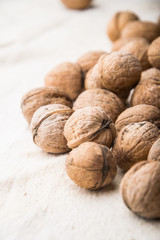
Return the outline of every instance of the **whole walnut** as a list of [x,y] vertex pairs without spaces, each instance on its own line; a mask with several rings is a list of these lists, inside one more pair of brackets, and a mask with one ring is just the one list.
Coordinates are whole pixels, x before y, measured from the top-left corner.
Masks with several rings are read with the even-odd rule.
[[136,163],[143,160],[146,160],[150,149],[155,140],[157,140],[160,136],[160,131],[157,126],[149,122],[145,121],[141,122],[131,123],[126,126],[122,128],[117,137],[113,146],[113,153],[115,157],[118,166],[124,171],[126,171]]
[[54,86],[59,88],[66,92],[73,101],[77,96],[78,96],[81,91],[82,87],[82,71],[80,67],[77,63],[76,63],[65,62],[58,65],[54,68],[46,75],[45,80],[45,86]]
[[126,38],[128,37],[124,38],[120,38],[113,42],[112,49],[112,51],[117,51],[121,49],[123,47],[128,43],[134,40],[139,39],[138,37]]
[[160,110],[154,106],[151,105],[141,104],[129,108],[122,112],[118,117],[115,123],[115,125],[117,133],[124,127],[129,124],[135,122],[139,122],[146,121],[150,122],[154,124],[159,128],[160,128]]
[[111,183],[114,179],[116,175],[117,171],[115,160],[111,151],[105,146],[92,142],[86,142],[82,144],[77,148],[76,148],[70,152],[66,160],[66,170],[68,175],[75,183],[81,187],[86,189],[93,190],[101,188]]
[[72,107],[72,102],[68,95],[64,92],[57,88],[53,87],[41,87],[39,88],[33,89],[27,92],[23,97],[21,103],[21,109],[24,116],[26,120],[30,123],[33,115],[34,113],[39,107],[50,104],[62,104],[67,106]]
[[143,104],[147,104],[155,106],[160,109],[160,97],[159,99],[160,93],[160,70],[159,70],[155,68],[152,68],[142,72],[141,79],[139,83],[136,87],[133,93],[131,100],[131,103],[134,107],[134,105]]
[[88,52],[84,54],[78,58],[77,62],[80,66],[84,73],[85,73],[91,69],[97,62],[102,55],[106,53],[107,52],[101,51],[92,51]]
[[84,142],[91,141],[104,145],[111,147],[116,135],[116,132],[114,124],[113,124],[111,119],[101,107],[97,107],[89,106],[91,107],[87,107],[80,109],[76,110],[68,120],[65,125],[64,130],[64,135],[67,140],[68,147],[71,148],[75,148],[77,147]]
[[85,91],[80,94],[74,103],[73,109],[75,110],[83,108],[89,106],[98,106],[102,108],[103,108],[107,115],[109,115],[112,119],[112,120],[114,123],[120,113],[124,110],[124,105],[120,99],[113,93],[109,91],[108,90],[95,88],[96,89],[90,89]]
[[158,25],[156,23],[145,21],[132,21],[128,23],[127,23],[123,29],[121,33],[121,37],[127,38],[138,37],[142,37],[146,39],[150,42],[151,42],[155,39],[160,35],[160,31]]
[[156,68],[160,68],[160,37],[157,38],[153,41],[149,47],[148,52],[148,58],[151,65]]
[[116,40],[120,37],[122,29],[124,28],[127,23],[134,20],[138,20],[139,19],[137,15],[135,13],[127,11],[123,11],[125,12],[117,12],[112,18],[109,22],[108,26],[107,27],[107,33],[109,37],[112,40],[110,41],[114,41]]
[[151,219],[155,219],[160,218],[160,166],[160,162],[152,161],[142,161],[142,162],[135,164],[124,176],[122,180],[120,188],[123,199],[126,205],[131,211],[140,216],[143,217]]
[[143,71],[147,69],[151,66],[148,60],[148,56],[147,54],[149,46],[149,42],[146,39],[142,38],[137,38],[131,41],[121,48],[121,50],[124,50],[132,54],[140,61],[142,68]]
[[155,141],[150,149],[148,156],[148,158],[146,159],[151,160],[160,161],[160,138]]
[[88,7],[92,0],[61,0],[64,5],[68,8],[73,9],[83,9]]
[[48,104],[50,105],[43,106],[38,109],[34,114],[31,123],[31,127],[33,138],[34,143],[40,147],[43,150],[50,153],[64,153],[69,151],[69,149],[67,145],[67,142],[63,134],[64,128],[64,126],[66,122],[73,112],[73,110],[68,107],[64,105],[58,104]]

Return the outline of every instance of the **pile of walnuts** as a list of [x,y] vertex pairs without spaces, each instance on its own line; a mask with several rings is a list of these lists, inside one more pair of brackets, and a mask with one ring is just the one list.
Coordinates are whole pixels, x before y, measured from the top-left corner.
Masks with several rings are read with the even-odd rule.
[[34,143],[44,151],[55,154],[69,153],[66,160],[66,171],[69,177],[78,185],[83,188],[93,190],[101,188],[111,183],[115,178],[117,171],[117,165],[122,171],[126,172],[121,183],[121,191],[125,204],[135,213],[143,217],[150,218],[160,218],[160,27],[156,23],[140,21],[138,16],[131,12],[118,12],[113,17],[109,23],[107,30],[109,38],[113,41],[113,45],[112,52],[108,53],[104,51],[94,51],[88,52],[78,58],[77,63],[65,62],[54,67],[45,77],[45,86],[29,91],[23,96],[21,106],[23,115],[30,125]]

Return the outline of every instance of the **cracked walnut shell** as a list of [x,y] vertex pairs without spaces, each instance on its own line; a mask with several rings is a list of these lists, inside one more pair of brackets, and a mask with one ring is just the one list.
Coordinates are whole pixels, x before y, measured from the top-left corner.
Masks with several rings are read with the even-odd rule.
[[151,65],[156,68],[160,68],[160,37],[157,38],[153,41],[149,47],[148,52],[148,58]]
[[50,105],[43,106],[38,109],[34,114],[31,123],[31,127],[33,138],[34,143],[40,147],[43,150],[49,153],[64,153],[69,151],[70,150],[67,145],[67,142],[65,138],[63,133],[64,129],[64,126],[66,122],[73,112],[73,110],[68,107],[64,105],[58,104],[48,104]]
[[61,0],[64,5],[68,8],[73,9],[83,9],[88,7],[92,0]]
[[152,161],[142,161],[142,162],[135,164],[124,176],[121,183],[120,187],[122,196],[124,201],[126,205],[131,211],[140,216],[143,217],[151,219],[155,219],[160,218],[160,162]]
[[157,140],[160,136],[160,131],[157,126],[149,122],[145,121],[141,122],[135,123],[131,123],[123,128],[121,130],[118,134],[118,135],[113,146],[113,153],[115,157],[118,166],[124,171],[126,171],[136,163],[143,160],[146,160],[150,149],[155,140]]
[[156,140],[153,144],[149,152],[147,160],[148,159],[149,160],[160,161],[160,138]]
[[64,135],[67,140],[67,143],[69,148],[75,148],[77,147],[84,142],[91,141],[104,145],[111,147],[116,135],[115,127],[111,119],[101,107],[97,107],[89,106],[91,107],[87,107],[80,109],[76,110],[68,120],[65,125],[64,130]]
[[23,97],[21,102],[21,106],[22,112],[26,120],[30,123],[33,115],[34,113],[39,107],[50,104],[62,104],[67,106],[72,107],[72,102],[68,95],[64,92],[54,87],[42,87],[34,89],[33,89],[26,93]]
[[105,146],[92,142],[86,142],[82,144],[77,148],[76,148],[70,152],[66,160],[66,170],[68,175],[75,183],[81,187],[86,189],[93,190],[101,188],[111,183],[115,177],[117,172],[117,168],[116,165],[115,160],[111,151]]

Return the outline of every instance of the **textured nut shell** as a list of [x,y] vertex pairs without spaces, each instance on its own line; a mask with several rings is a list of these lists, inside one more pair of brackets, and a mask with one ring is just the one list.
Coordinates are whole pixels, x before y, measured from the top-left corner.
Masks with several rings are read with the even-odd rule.
[[107,33],[109,37],[112,41],[114,41],[120,37],[120,34],[125,25],[129,22],[134,20],[138,20],[138,16],[133,13],[128,11],[123,11],[125,12],[117,12],[109,22],[108,26],[107,27]]
[[99,68],[98,69],[101,76],[101,78],[102,86],[107,89],[116,93],[120,93],[126,91],[124,90],[129,90],[135,86],[138,82],[140,78],[141,70],[141,65],[137,58],[135,57],[131,54],[124,51],[119,51],[115,52],[111,52],[113,53],[103,55],[99,60],[97,64]]
[[140,82],[139,83],[136,87],[133,93],[131,100],[131,104],[134,106],[134,105],[143,104],[147,104],[155,106],[160,109],[160,97],[159,99],[160,93],[160,70],[159,70],[155,68],[150,68],[152,69],[147,70],[142,73]]
[[117,134],[122,128],[131,123],[136,122],[148,121],[154,124],[158,127],[160,128],[160,110],[154,106],[142,104],[136,106],[134,106],[127,109],[120,114],[117,119],[115,123]]
[[42,87],[34,89],[33,89],[26,93],[23,97],[21,102],[21,106],[22,112],[26,120],[30,123],[33,115],[36,110],[40,107],[49,104],[62,104],[70,107],[72,106],[72,102],[68,95],[64,92],[54,87]]
[[148,58],[151,65],[156,68],[160,68],[160,37],[159,37],[153,41],[150,46],[148,50]]
[[147,69],[151,66],[148,60],[148,57],[147,52],[149,47],[149,43],[146,39],[142,38],[136,39],[131,41],[127,44],[120,50],[122,50],[126,51],[134,55],[140,62],[142,66],[142,70],[146,70]]
[[156,140],[152,146],[149,152],[147,160],[148,159],[149,160],[160,161],[160,138]]
[[159,36],[160,32],[160,31],[157,24],[155,23],[144,21],[132,21],[128,23],[127,23],[125,27],[123,29],[121,35],[121,37],[141,37],[145,38],[150,42],[151,42]]
[[98,70],[98,66],[97,64],[87,72],[84,82],[85,88],[86,89],[102,88],[101,79],[101,78],[100,74]]
[[65,125],[64,132],[65,138],[67,139],[67,143],[69,147],[69,148],[73,148],[77,147],[84,142],[91,141],[104,145],[111,147],[116,135],[115,127],[111,119],[105,112],[101,107],[87,107],[80,109],[76,110],[68,120]]
[[112,119],[113,122],[116,122],[115,121],[118,116],[124,109],[124,105],[120,99],[113,93],[107,90],[103,89],[90,89],[81,93],[76,100],[73,107],[74,110],[80,109],[89,106],[98,106],[102,108],[103,108],[107,115],[109,115]]
[[136,123],[132,123],[128,125],[121,129],[121,131],[119,132],[114,144],[113,149],[113,153],[115,157],[117,164],[122,170],[126,171],[136,163],[143,160],[146,160],[150,149],[155,140],[160,136],[160,131],[157,126],[149,122],[144,121],[142,122]]
[[128,208],[135,213],[140,216],[147,218],[155,219],[156,218],[160,218],[160,166],[160,162],[150,161],[145,161],[138,163],[131,168],[124,176],[122,180],[121,185],[120,187],[123,199]]
[[132,37],[134,38],[120,38],[113,42],[112,49],[112,51],[118,51],[119,50],[128,43],[132,41],[138,39],[142,39],[140,38]]
[[92,68],[97,62],[102,55],[106,53],[107,52],[101,51],[91,51],[89,52],[88,52],[84,54],[80,57],[79,58],[77,61],[84,73],[85,72],[86,72]]
[[83,9],[87,7],[88,7],[91,2],[91,0],[61,0],[65,6],[71,9]]
[[70,151],[67,145],[67,142],[63,134],[65,124],[68,119],[73,112],[73,110],[66,106],[58,104],[51,104],[49,105],[43,106],[38,109],[34,114],[31,123],[31,127],[33,136],[33,140],[35,144],[36,144],[43,150],[50,153],[62,153]]
[[107,147],[91,142],[87,142],[82,144],[77,148],[71,151],[68,156],[66,162],[66,170],[69,177],[78,185],[83,188],[93,190],[101,188],[107,185],[112,182],[116,175],[117,169],[116,165],[115,160],[111,151]]
[[57,87],[61,89],[67,93],[71,99],[75,99],[77,97],[81,90],[82,86],[82,74],[80,66],[77,64],[75,63],[65,62],[58,65],[52,70],[49,72],[45,78],[45,85],[48,86],[53,86]]

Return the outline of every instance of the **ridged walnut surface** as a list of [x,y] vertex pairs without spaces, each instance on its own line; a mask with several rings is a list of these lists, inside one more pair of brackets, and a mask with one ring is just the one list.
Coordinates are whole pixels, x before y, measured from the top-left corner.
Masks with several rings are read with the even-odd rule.
[[135,165],[127,172],[122,180],[121,185],[121,191],[123,199],[128,208],[133,212],[138,215],[146,218],[153,219],[160,218],[160,162],[152,161],[144,161]]
[[71,151],[68,156],[66,160],[66,170],[68,175],[75,183],[81,187],[86,189],[93,190],[101,188],[107,185],[113,181],[116,175],[117,171],[115,160],[111,151],[106,146],[100,145],[96,143],[91,142],[87,142],[82,144],[77,148]]
[[112,120],[114,123],[120,113],[125,109],[124,105],[120,99],[113,93],[107,90],[103,89],[90,89],[81,93],[76,100],[73,107],[74,110],[80,109],[89,106],[98,106],[103,108],[107,115],[109,115],[112,119]]
[[102,88],[101,77],[101,76],[98,70],[98,65],[96,64],[95,66],[88,71],[85,77],[84,83],[85,89],[91,89],[98,88]]
[[121,129],[121,131],[119,132],[114,144],[113,149],[113,153],[115,157],[118,166],[124,171],[126,171],[136,163],[140,161],[145,160],[147,159],[148,153],[152,145],[160,136],[160,131],[157,126],[149,122],[145,121],[137,123],[132,123],[128,125]]
[[148,157],[147,159],[150,160],[159,161],[160,163],[160,138],[156,140],[152,146],[149,152]]
[[129,38],[125,37],[127,38],[120,38],[113,42],[112,49],[112,51],[117,51],[121,49],[123,47],[130,42],[137,39],[140,39],[135,37]]
[[36,144],[43,150],[50,153],[64,153],[69,151],[69,149],[67,145],[67,142],[63,134],[64,128],[64,126],[66,122],[73,112],[73,110],[66,106],[58,104],[52,104],[44,106],[43,106],[38,109],[34,114],[31,123],[31,127],[33,138],[34,143]]
[[33,115],[36,110],[40,107],[49,104],[62,104],[70,107],[72,106],[72,102],[68,95],[64,92],[54,87],[42,87],[34,89],[33,89],[26,93],[23,97],[21,102],[21,106],[22,112],[26,120],[30,123]]
[[150,46],[148,50],[148,58],[151,65],[156,68],[160,68],[160,37],[159,37],[153,41]]
[[87,7],[88,7],[92,0],[61,0],[65,6],[71,9],[83,9]]
[[69,148],[75,148],[79,146],[81,144],[88,141],[92,141],[106,146],[111,147],[113,142],[115,138],[116,132],[114,124],[113,124],[111,119],[101,107],[86,107],[75,111],[65,124],[64,133]]

